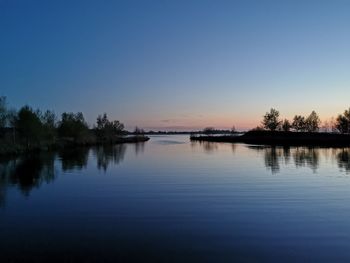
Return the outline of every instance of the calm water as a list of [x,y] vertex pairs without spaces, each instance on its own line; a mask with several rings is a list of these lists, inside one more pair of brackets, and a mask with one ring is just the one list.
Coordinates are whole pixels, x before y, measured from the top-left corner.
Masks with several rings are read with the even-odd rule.
[[0,262],[46,262],[50,259],[61,262],[350,262],[350,149],[261,147],[236,144],[189,143],[188,136],[154,136],[148,143],[133,145],[120,145],[104,148],[81,149],[3,161],[0,162]]

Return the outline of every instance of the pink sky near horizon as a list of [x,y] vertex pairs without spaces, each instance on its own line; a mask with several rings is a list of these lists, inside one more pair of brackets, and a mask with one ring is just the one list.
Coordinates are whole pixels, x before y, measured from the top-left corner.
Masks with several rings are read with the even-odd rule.
[[[138,123],[138,127],[140,127],[146,130],[151,130],[158,131],[156,130],[175,131],[184,131],[201,130],[206,127],[213,127],[217,129],[231,129],[234,125],[237,131],[243,131],[251,129],[261,125],[264,113],[259,116],[252,116],[245,118],[242,116],[238,118],[233,116],[223,117],[225,116],[212,116],[208,118],[203,117],[190,119],[186,118],[172,118],[161,120],[156,120],[152,119],[148,120],[125,120],[126,127],[131,130],[135,127],[127,124],[129,123]],[[325,121],[330,122],[331,118],[335,118],[339,114],[344,112],[340,111],[336,114],[321,115],[316,111],[318,113],[322,123],[320,124],[323,125]],[[308,113],[300,113],[290,114],[286,115],[280,114],[280,119],[287,119],[291,121],[295,115],[301,115],[306,117],[310,114],[312,110]]]

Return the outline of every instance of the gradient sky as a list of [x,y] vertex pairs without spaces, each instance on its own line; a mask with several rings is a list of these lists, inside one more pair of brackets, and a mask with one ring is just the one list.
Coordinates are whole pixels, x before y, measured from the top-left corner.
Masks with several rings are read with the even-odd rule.
[[130,130],[136,125],[149,129],[188,129],[212,126],[219,128],[228,128],[234,125],[241,129],[256,127],[265,113],[272,107],[279,109],[282,117],[292,118],[294,114],[308,114],[315,109],[323,120],[336,115],[350,106],[350,1],[281,1],[207,1],[203,0],[153,1],[62,1],[0,0],[0,94],[8,97],[9,104],[17,108],[27,103],[35,108],[52,109],[59,114],[65,111],[82,111],[91,125],[99,113],[107,112],[111,119],[120,119]]

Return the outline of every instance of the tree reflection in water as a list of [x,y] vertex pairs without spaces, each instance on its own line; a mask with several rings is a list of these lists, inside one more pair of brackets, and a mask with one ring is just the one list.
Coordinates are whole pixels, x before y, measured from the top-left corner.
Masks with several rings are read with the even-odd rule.
[[62,169],[64,172],[71,171],[77,169],[77,170],[81,170],[87,166],[88,159],[90,148],[86,147],[76,147],[78,148],[64,149],[62,150],[58,153],[61,164]]
[[108,167],[111,163],[116,164],[118,164],[123,161],[125,154],[127,145],[123,144],[118,144],[116,145],[111,145],[101,146],[93,148],[94,156],[96,157],[98,170],[99,169],[100,170],[106,171]]
[[278,173],[280,170],[281,163],[287,165],[290,161],[292,156],[294,163],[297,168],[302,167],[308,167],[316,172],[319,165],[319,157],[321,148],[307,147],[273,146],[248,146],[248,148],[253,149],[260,152],[263,152],[265,165],[273,174]]
[[273,174],[279,172],[280,168],[279,161],[280,156],[284,156],[280,154],[283,153],[279,150],[281,149],[276,149],[276,147],[273,147],[269,148],[265,148],[264,151],[264,156],[265,166],[270,168]]
[[134,143],[135,155],[138,155],[140,153],[144,153],[145,142],[137,142],[139,143]]
[[5,204],[7,188],[10,183],[10,174],[14,172],[13,171],[15,167],[16,160],[7,159],[3,159],[0,163],[0,207],[4,206]]
[[[75,169],[81,170],[86,167],[89,159],[90,148],[86,147],[62,150],[57,153],[51,152],[47,152],[39,154],[33,154],[16,158],[4,158],[0,159],[0,206],[5,206],[6,194],[10,187],[16,187],[27,197],[33,189],[39,187],[44,183],[49,183],[56,179],[55,164],[55,159],[59,161],[63,172],[71,171]],[[250,149],[258,152],[263,158],[265,167],[274,174],[280,172],[282,166],[294,162],[295,168],[308,167],[315,173],[323,159],[330,160],[334,160],[340,170],[350,174],[350,148],[335,148],[271,146],[246,146]],[[92,152],[96,160],[98,169],[106,171],[111,164],[120,164],[124,159],[127,147],[125,144],[110,146],[103,146],[92,148]],[[212,154],[219,150],[219,143],[209,142],[196,143],[191,143],[192,147],[202,146],[204,152]],[[144,144],[134,144],[135,155],[143,152]],[[240,146],[233,144],[229,146],[233,153],[239,153]]]
[[341,170],[345,170],[345,171],[348,175],[350,172],[350,148],[344,148],[340,150],[336,153],[336,156],[338,165]]
[[55,153],[46,153],[44,154],[33,154],[13,159],[1,160],[0,165],[0,205],[5,205],[6,195],[8,187],[14,186],[18,188],[25,196],[29,195],[33,188],[38,188],[44,183],[48,183],[52,182],[55,178],[55,167],[54,169]]
[[308,167],[314,171],[312,172],[316,172],[319,165],[319,161],[320,157],[319,156],[322,149],[318,148],[297,147],[293,152],[293,155],[296,167]]
[[285,157],[284,161],[286,162],[284,163],[288,163],[290,158],[290,148],[288,147],[284,148],[271,146],[272,147],[264,146],[248,146],[249,149],[252,149],[259,152],[259,153],[263,153],[264,161],[266,169],[267,167],[274,174],[279,172],[280,170],[280,162],[283,161],[282,158]]
[[316,173],[321,161],[320,160],[322,155],[326,160],[330,158],[337,161],[337,164],[339,168],[347,173],[350,173],[350,148],[331,148],[309,147],[266,146],[248,146],[248,148],[263,153],[264,162],[266,167],[274,174],[279,172],[281,164],[288,164],[292,158],[297,169],[298,168],[303,167],[307,167],[311,169],[315,173]]
[[[219,144],[215,142],[199,141],[191,141],[191,147],[194,148],[198,146],[202,147],[205,153],[210,154],[214,153],[217,149],[218,151],[218,146]],[[232,149],[234,150],[234,145]]]
[[[9,187],[15,187],[19,189],[23,195],[28,196],[33,188],[38,188],[44,183],[49,183],[55,180],[56,176],[55,164],[55,160],[60,161],[62,172],[69,172],[75,170],[81,170],[87,167],[89,156],[90,148],[86,147],[76,147],[78,148],[66,149],[55,152],[45,152],[36,154],[24,155],[17,158],[4,158],[0,159],[0,207],[5,205],[7,191]],[[124,158],[127,146],[121,143],[120,145],[97,147],[93,149],[96,159],[98,169],[107,170],[110,163],[119,164]],[[142,152],[144,146],[140,146],[137,151]]]

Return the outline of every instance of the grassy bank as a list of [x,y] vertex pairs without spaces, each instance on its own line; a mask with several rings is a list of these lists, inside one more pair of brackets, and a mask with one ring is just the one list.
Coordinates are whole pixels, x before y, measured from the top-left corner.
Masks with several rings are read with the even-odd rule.
[[196,141],[223,142],[240,143],[270,145],[291,145],[300,146],[304,145],[321,146],[350,146],[350,134],[325,133],[311,132],[294,132],[272,131],[250,131],[240,136],[225,135],[221,136],[191,136],[191,140]]

